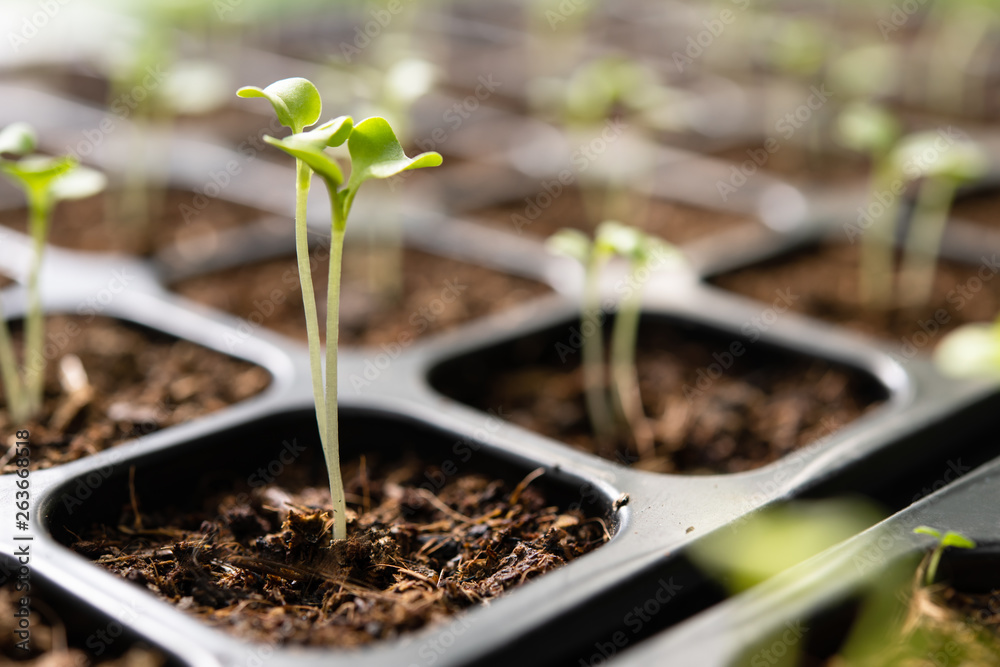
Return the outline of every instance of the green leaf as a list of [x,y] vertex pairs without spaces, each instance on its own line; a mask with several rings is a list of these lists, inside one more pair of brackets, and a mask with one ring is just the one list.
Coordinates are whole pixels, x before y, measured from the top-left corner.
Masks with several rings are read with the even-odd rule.
[[948,531],[941,540],[941,545],[948,547],[971,549],[975,548],[977,546],[974,541],[954,531]]
[[683,255],[680,250],[671,244],[661,239],[647,234],[640,230],[615,221],[607,221],[599,225],[595,233],[595,246],[598,252],[606,254],[614,254],[625,258],[635,265],[650,263],[654,259],[666,262],[683,262]]
[[931,536],[937,538],[941,538],[941,533],[937,530],[928,526],[921,525],[913,529],[913,533],[918,534],[923,534]]
[[29,124],[21,122],[17,122],[9,125],[0,130],[0,153],[10,153],[20,155],[25,155],[35,150],[37,142],[35,131]]
[[78,166],[51,182],[50,189],[53,199],[57,201],[80,199],[92,196],[104,190],[107,184],[107,179],[103,173],[83,166]]
[[894,116],[883,108],[867,103],[852,103],[843,110],[837,120],[837,132],[839,141],[849,149],[862,153],[883,153],[889,150],[901,134],[901,125]]
[[237,91],[237,95],[244,98],[263,97],[270,101],[281,123],[296,133],[302,132],[304,128],[317,122],[321,114],[322,104],[320,95],[315,85],[307,79],[299,77],[293,77],[274,82],[263,89],[251,86],[241,88]]
[[632,260],[640,258],[641,249],[645,243],[646,237],[641,231],[616,221],[605,221],[598,226],[595,232],[595,246],[598,251],[621,256]]
[[998,339],[995,325],[975,323],[960,327],[946,335],[934,351],[934,361],[945,374],[955,377],[989,377],[1000,378],[1000,343]]
[[945,178],[961,183],[975,180],[984,176],[989,169],[989,161],[984,151],[975,143],[966,139],[945,139],[939,132],[927,131],[911,134],[903,139],[893,153],[893,160],[896,166],[905,173],[915,173],[919,176]]
[[442,156],[435,152],[425,152],[413,158],[407,157],[387,121],[380,117],[372,117],[364,120],[355,126],[348,140],[348,147],[351,157],[352,169],[348,186],[348,190],[355,191],[364,182],[373,178],[385,179],[407,170],[438,166],[442,163]]
[[37,155],[32,155],[15,162],[0,162],[0,169],[25,189],[35,192],[47,192],[54,181],[71,170],[77,165],[77,161],[71,157],[60,157],[54,158]]
[[325,152],[325,145],[320,142],[303,139],[301,134],[296,134],[284,139],[278,139],[265,135],[264,140],[305,163],[311,169],[322,177],[331,191],[331,196],[335,195],[337,189],[344,181],[342,171],[334,158]]
[[353,119],[348,116],[341,116],[324,123],[313,130],[297,134],[295,138],[315,144],[319,147],[334,147],[342,145],[352,133],[353,127]]
[[558,231],[546,240],[545,245],[547,250],[552,253],[572,258],[584,265],[588,264],[592,250],[591,240],[580,230],[566,228]]

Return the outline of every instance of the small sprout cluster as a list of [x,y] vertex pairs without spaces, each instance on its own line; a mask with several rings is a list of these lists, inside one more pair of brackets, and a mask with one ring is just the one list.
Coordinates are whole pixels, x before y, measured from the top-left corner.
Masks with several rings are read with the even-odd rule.
[[[389,178],[407,170],[441,165],[442,157],[436,152],[423,153],[413,158],[407,157],[387,121],[380,117],[372,117],[355,124],[350,117],[340,116],[309,130],[305,129],[318,122],[322,111],[321,97],[315,85],[306,79],[297,77],[278,81],[264,88],[244,87],[237,92],[240,97],[263,97],[270,102],[281,123],[292,130],[291,136],[280,139],[268,136],[264,140],[294,157],[297,165],[295,228],[298,269],[305,310],[313,389],[318,426],[328,469],[334,513],[333,538],[346,539],[346,505],[340,467],[337,392],[337,351],[339,335],[339,307],[342,259],[347,220],[360,186],[368,180]],[[321,177],[329,193],[331,212],[331,239],[325,335],[326,345],[325,365],[321,357],[318,312],[310,269],[306,206],[313,172]],[[337,160],[325,150],[346,144],[349,152],[350,173],[346,181]]]
[[76,159],[68,156],[52,157],[35,154],[37,139],[33,128],[25,123],[14,123],[0,130],[0,154],[18,156],[15,160],[0,158],[0,172],[24,192],[28,203],[29,230],[34,251],[27,282],[28,310],[24,328],[24,366],[19,370],[10,331],[3,311],[0,307],[0,372],[12,421],[23,422],[37,415],[42,408],[45,368],[45,358],[43,354],[44,330],[39,281],[43,255],[55,206],[59,201],[88,197],[102,190],[106,183],[102,174],[79,165]]
[[[631,289],[620,305],[612,330],[610,360],[610,394],[607,390],[601,304],[601,277],[603,269],[612,257],[621,257],[627,261],[633,278],[650,270],[654,263],[683,262],[681,252],[667,242],[615,221],[606,221],[597,226],[593,241],[577,229],[563,229],[548,239],[547,246],[551,252],[572,258],[584,265],[585,281],[582,308],[582,321],[591,323],[593,332],[585,336],[582,349],[585,398],[589,418],[596,437],[604,448],[616,441],[620,434],[634,437],[640,456],[651,454],[653,447],[653,439],[643,411],[635,365],[635,352],[640,314],[641,290]],[[637,279],[628,284],[642,284]]]
[[919,526],[912,531],[917,534],[923,534],[931,536],[937,539],[937,544],[931,555],[925,574],[924,582],[926,586],[932,585],[936,579],[938,569],[943,552],[948,547],[972,549],[977,546],[974,541],[954,531],[948,531],[942,534],[939,530],[926,526]]

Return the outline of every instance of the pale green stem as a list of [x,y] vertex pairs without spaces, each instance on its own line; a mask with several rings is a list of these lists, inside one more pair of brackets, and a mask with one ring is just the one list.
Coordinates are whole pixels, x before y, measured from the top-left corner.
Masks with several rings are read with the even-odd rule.
[[330,193],[332,213],[330,259],[328,281],[326,335],[326,437],[324,446],[334,514],[333,540],[347,538],[345,493],[340,464],[338,408],[338,367],[339,311],[342,260],[347,211],[343,207],[335,187],[330,187]]
[[[600,311],[600,278],[603,259],[595,252],[587,269],[587,273],[580,333],[582,338],[583,376],[587,409],[594,433],[602,446],[607,446],[612,440],[613,434],[612,419],[607,400],[605,376],[603,330],[599,315]],[[588,320],[593,325],[593,331],[589,336],[585,331]]]
[[930,59],[930,88],[934,97],[932,105],[958,114],[966,109],[965,85],[975,54],[992,28],[988,20],[977,20],[983,17],[960,13],[944,19],[939,40],[935,41],[933,53],[936,55]]
[[296,191],[295,236],[298,270],[305,314],[312,382],[317,422],[321,441],[325,452],[326,442],[327,424],[323,386],[322,367],[317,306],[311,271],[306,213],[312,172],[310,168],[300,160],[296,160],[297,174]]
[[[635,360],[638,329],[640,317],[641,293],[639,289],[635,289],[622,303],[616,316],[612,333],[611,350],[611,369],[612,391],[622,418],[634,437],[640,458],[646,458],[653,453],[654,441],[643,410]],[[633,267],[633,275],[643,264]]]
[[11,419],[15,424],[23,421],[27,418],[25,403],[25,390],[18,369],[11,336],[1,304],[0,305],[0,372],[3,382],[8,405],[8,411]]
[[920,190],[916,207],[907,239],[902,270],[902,289],[899,300],[905,305],[916,306],[926,303],[932,296],[936,264],[941,241],[955,194],[957,185],[952,179],[936,179],[932,178],[924,181]]
[[862,304],[874,309],[887,309],[891,303],[892,289],[892,270],[896,231],[899,216],[901,196],[893,194],[893,177],[897,173],[883,164],[884,160],[877,157],[873,159],[873,171],[869,201],[869,210],[878,193],[888,192],[892,200],[880,216],[875,217],[870,227],[862,237],[859,280],[859,287]]
[[28,278],[28,311],[25,326],[25,354],[24,358],[25,380],[25,407],[28,417],[33,416],[41,409],[44,388],[45,362],[43,355],[44,325],[39,286],[39,279],[51,211],[51,200],[46,192],[37,192],[29,189],[27,193],[30,213],[30,230],[33,242],[33,256]]
[[939,544],[932,553],[925,575],[925,586],[931,586],[936,578],[937,571],[945,548],[943,544]]

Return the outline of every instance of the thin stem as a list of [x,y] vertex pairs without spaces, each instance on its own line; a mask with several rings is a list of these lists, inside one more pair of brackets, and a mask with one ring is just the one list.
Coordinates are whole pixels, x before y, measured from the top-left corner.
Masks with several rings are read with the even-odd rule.
[[956,184],[950,179],[936,179],[932,178],[924,181],[920,190],[916,207],[907,239],[901,275],[902,283],[900,302],[908,306],[917,306],[928,302],[932,295],[937,257],[940,245],[956,189]]
[[308,197],[312,173],[311,169],[300,160],[296,160],[297,173],[296,190],[295,234],[298,270],[305,314],[312,383],[317,421],[321,442],[325,452],[326,444],[327,423],[324,397],[318,315],[311,271],[306,214]]
[[[654,443],[651,431],[643,410],[635,360],[635,355],[640,314],[641,290],[635,289],[623,302],[616,316],[612,333],[611,350],[611,367],[612,393],[621,416],[635,439],[638,453],[641,458],[646,458],[653,453]],[[642,265],[633,267],[633,274]]]
[[16,363],[16,356],[14,352],[12,340],[4,312],[0,302],[0,372],[7,398],[8,410],[11,420],[16,423],[22,422],[27,418],[25,402],[25,390]]
[[45,360],[42,353],[44,340],[44,325],[39,286],[39,279],[48,229],[51,210],[51,201],[47,193],[28,189],[28,195],[30,215],[29,227],[33,241],[33,256],[28,278],[28,312],[25,325],[25,353],[24,362],[25,384],[25,409],[28,413],[27,417],[33,416],[41,409],[44,386]]
[[345,493],[340,464],[338,406],[338,367],[339,311],[342,261],[346,220],[346,214],[335,188],[331,187],[330,192],[332,214],[330,259],[328,281],[326,335],[326,437],[324,445],[334,513],[333,539],[338,540],[347,538]]
[[892,291],[892,268],[897,224],[899,216],[901,196],[897,197],[893,193],[895,171],[889,168],[884,157],[876,156],[873,160],[873,173],[870,186],[869,209],[881,193],[888,192],[891,199],[890,203],[878,202],[884,207],[883,214],[874,217],[868,231],[862,238],[860,264],[859,287],[862,304],[875,309],[886,309],[890,306]]
[[[594,256],[591,260],[587,272],[580,334],[582,338],[583,376],[587,409],[593,430],[602,447],[607,445],[612,441],[613,435],[612,419],[607,401],[604,360],[604,350],[602,322],[600,316],[600,277],[603,258]],[[585,326],[589,320],[593,329],[588,335]]]
[[943,544],[939,544],[932,553],[925,575],[925,585],[930,586],[934,583],[941,558],[945,547]]

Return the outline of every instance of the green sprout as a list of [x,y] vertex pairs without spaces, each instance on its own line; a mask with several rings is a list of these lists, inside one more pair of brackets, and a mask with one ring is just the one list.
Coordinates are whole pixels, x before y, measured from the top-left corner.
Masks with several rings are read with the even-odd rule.
[[595,435],[602,446],[607,447],[618,435],[615,418],[634,439],[640,455],[651,455],[654,446],[653,437],[643,412],[635,361],[635,352],[640,315],[641,289],[630,289],[620,305],[613,325],[610,356],[610,396],[607,391],[604,356],[603,315],[601,311],[601,277],[603,268],[612,257],[622,257],[628,262],[632,280],[625,284],[641,284],[640,277],[654,268],[654,262],[682,262],[681,252],[666,242],[615,221],[606,221],[597,227],[593,242],[579,230],[561,229],[546,242],[550,251],[577,260],[586,269],[581,319],[592,324],[594,332],[585,336],[582,351],[585,399],[589,418]]
[[[628,127],[636,126],[641,133],[663,123],[665,118],[674,113],[680,93],[659,83],[657,72],[649,67],[622,56],[600,56],[585,61],[575,68],[568,77],[539,77],[530,82],[529,95],[536,112],[543,113],[564,127],[570,135],[588,140],[603,131],[609,121],[617,117],[627,119]],[[652,178],[654,159],[646,142],[632,140],[626,135],[619,138],[595,166],[580,175],[580,192],[588,227],[593,228],[604,219],[642,219],[647,213],[652,198],[643,192],[643,180]]]
[[32,240],[33,256],[28,275],[28,311],[24,328],[24,369],[18,370],[11,336],[4,314],[0,309],[0,373],[5,389],[11,420],[22,422],[37,415],[42,407],[44,384],[45,357],[42,353],[44,340],[44,324],[41,305],[39,281],[41,264],[54,208],[58,201],[88,197],[103,189],[106,180],[102,174],[81,166],[72,156],[52,157],[34,154],[37,142],[34,130],[27,123],[14,123],[0,131],[0,153],[20,156],[17,160],[0,159],[0,172],[24,192],[27,200],[29,219],[29,233]]
[[926,526],[919,526],[912,531],[917,534],[929,535],[937,539],[937,544],[930,557],[926,571],[924,582],[926,586],[932,585],[935,581],[942,554],[947,547],[970,549],[976,548],[976,542],[954,531],[948,531],[942,534],[939,530]]
[[983,177],[988,171],[988,160],[983,150],[971,140],[958,139],[941,148],[942,136],[936,132],[916,132],[900,139],[900,125],[887,111],[871,105],[856,103],[845,108],[838,120],[840,143],[854,150],[868,154],[872,163],[870,211],[874,209],[874,199],[889,196],[891,203],[880,202],[882,212],[873,219],[862,245],[859,282],[862,302],[874,308],[888,309],[893,301],[893,259],[896,248],[896,228],[902,208],[902,194],[909,183],[917,182],[917,197],[911,216],[895,298],[896,305],[918,306],[931,299],[937,258],[943,234],[958,188]]
[[956,377],[981,377],[995,379],[1000,379],[1000,317],[992,323],[973,323],[962,326],[947,334],[934,350],[934,360],[938,367],[948,375]]
[[[849,149],[867,155],[871,162],[870,190],[872,202],[880,193],[891,191],[898,174],[890,155],[902,132],[901,126],[892,114],[880,107],[866,103],[852,103],[842,111],[837,122],[837,131],[840,142]],[[889,205],[883,207],[881,215],[875,217],[862,241],[859,281],[862,302],[880,308],[888,307],[891,297],[891,285],[886,278],[892,274],[894,228],[900,211],[898,198]]]
[[[441,165],[442,157],[436,152],[423,153],[413,158],[407,157],[387,121],[379,117],[369,118],[355,125],[350,117],[341,116],[308,131],[304,129],[317,122],[322,110],[321,98],[315,86],[305,78],[291,78],[276,82],[264,88],[244,87],[236,93],[242,97],[262,97],[270,101],[281,123],[292,129],[293,135],[282,139],[267,136],[264,140],[294,157],[297,165],[295,231],[299,275],[305,307],[313,389],[318,426],[327,464],[334,512],[333,538],[346,539],[346,503],[339,461],[339,429],[337,395],[337,352],[339,336],[339,307],[344,238],[348,217],[360,186],[368,180],[389,178],[407,170]],[[327,302],[325,374],[320,349],[318,314],[310,269],[306,216],[306,206],[311,177],[314,172],[322,178],[328,190],[331,209],[331,242]],[[346,142],[350,158],[350,174],[346,182],[337,160],[326,152],[327,147],[341,146]]]
[[[901,277],[901,300],[908,305],[922,304],[930,299],[933,287],[934,272],[941,240],[958,187],[982,178],[988,172],[989,162],[983,150],[971,140],[960,140],[943,150],[936,147],[941,138],[937,132],[921,132],[905,138],[894,152],[897,166],[904,171],[911,168],[922,180],[905,248]],[[933,160],[924,159],[928,155],[937,155]]]

